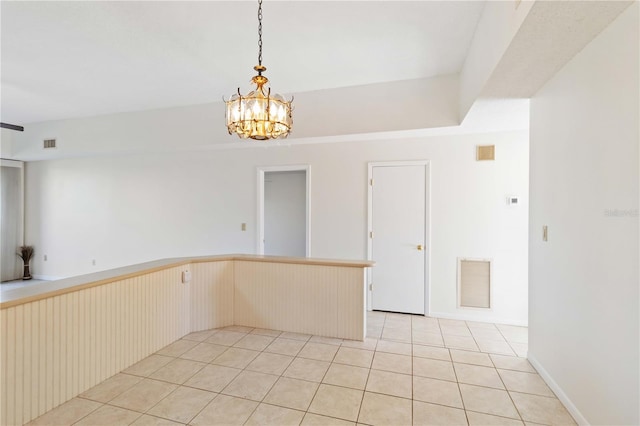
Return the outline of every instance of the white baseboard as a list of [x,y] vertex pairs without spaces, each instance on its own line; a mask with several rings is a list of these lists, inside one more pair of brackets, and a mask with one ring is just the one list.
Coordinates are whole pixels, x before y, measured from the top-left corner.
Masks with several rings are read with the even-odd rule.
[[589,423],[573,403],[562,389],[555,381],[536,358],[531,353],[527,353],[527,357],[529,361],[549,387],[552,390],[567,409],[570,414],[579,425],[589,426]]
[[64,277],[45,275],[34,274],[32,275],[34,279],[49,281],[53,281],[58,280],[64,278]]
[[516,320],[497,317],[491,317],[482,319],[474,315],[470,315],[462,313],[452,313],[430,312],[428,316],[433,317],[447,319],[478,322],[495,323],[509,325],[528,327],[528,321],[524,320]]

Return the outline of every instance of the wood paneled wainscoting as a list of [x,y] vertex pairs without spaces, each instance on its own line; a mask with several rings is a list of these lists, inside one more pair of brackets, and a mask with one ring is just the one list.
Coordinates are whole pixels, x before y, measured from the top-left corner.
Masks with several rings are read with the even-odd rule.
[[[61,404],[191,332],[231,325],[242,325],[358,340],[363,340],[366,332],[365,285],[366,268],[374,262],[287,258],[243,255],[230,255],[187,259],[169,259],[45,283],[4,292],[0,308],[0,346],[1,388],[0,425],[23,424]],[[191,280],[183,284],[183,272],[191,272]]]

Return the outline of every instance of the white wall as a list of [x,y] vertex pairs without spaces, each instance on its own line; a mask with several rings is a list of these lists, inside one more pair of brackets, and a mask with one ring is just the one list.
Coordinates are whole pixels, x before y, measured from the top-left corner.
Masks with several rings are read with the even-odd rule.
[[13,135],[15,131],[7,129],[2,128],[0,131],[0,158],[8,159],[12,158],[12,153]]
[[[235,140],[229,137],[225,124],[225,105],[221,100],[212,103],[33,123],[27,123],[24,132],[13,132],[6,150],[2,144],[3,156],[24,161],[45,160],[61,158],[156,151],[208,149],[212,147],[233,147]],[[301,139],[445,127],[458,125],[458,74],[421,79],[382,83],[300,93],[295,94],[294,109],[295,128],[289,139],[295,142]],[[56,149],[43,149],[43,139],[56,139]],[[389,99],[403,99],[401,108]],[[493,122],[502,130],[506,124]],[[336,102],[336,99],[350,99],[350,102]]]
[[[423,79],[398,81],[383,83],[321,90],[296,94],[294,104],[295,131],[290,135],[294,138],[317,137],[431,128],[450,126],[456,126],[460,123],[458,102],[459,86],[459,78],[457,74],[450,74]],[[401,108],[393,100],[402,100]],[[348,99],[348,102],[338,101]]]
[[[530,285],[529,356],[576,418],[583,424],[639,424],[639,275],[638,271],[639,241],[639,80],[638,5],[637,1],[543,87],[531,101],[530,247],[529,280]],[[548,242],[542,242],[542,225],[548,225]]]
[[264,255],[274,255],[306,257],[306,171],[283,171],[281,172],[265,172],[264,184]]
[[[35,245],[38,255],[33,264],[34,273],[49,276],[67,276],[164,257],[226,253],[254,253],[256,245],[256,167],[261,166],[307,164],[311,165],[311,252],[314,257],[366,259],[367,162],[424,159],[431,160],[432,206],[431,310],[433,314],[464,315],[469,318],[525,324],[527,319],[527,260],[528,136],[526,132],[505,133],[427,137],[415,139],[317,144],[210,151],[145,154],[111,157],[30,162],[26,165],[27,205],[27,239]],[[456,257],[494,258],[494,308],[489,312],[456,309]],[[496,162],[475,162],[475,145],[496,144]],[[524,203],[516,209],[506,206],[506,195],[519,195]],[[247,232],[241,232],[241,222],[248,223]],[[46,253],[49,261],[41,260]]]

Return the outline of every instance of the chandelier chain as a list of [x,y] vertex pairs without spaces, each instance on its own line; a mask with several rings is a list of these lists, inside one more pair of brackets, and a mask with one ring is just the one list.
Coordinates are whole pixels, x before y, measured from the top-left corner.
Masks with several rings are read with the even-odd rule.
[[258,34],[259,38],[258,43],[259,50],[258,61],[258,65],[262,66],[262,0],[259,0],[258,15],[258,23],[259,21],[258,30]]

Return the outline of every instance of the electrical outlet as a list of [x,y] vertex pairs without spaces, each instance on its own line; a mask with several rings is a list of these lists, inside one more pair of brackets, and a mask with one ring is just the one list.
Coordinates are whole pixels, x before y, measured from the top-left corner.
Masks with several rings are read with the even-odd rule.
[[48,258],[46,254],[43,256],[43,260],[46,261],[48,260]]
[[246,231],[246,223],[242,223],[241,225],[241,229],[242,231]]
[[92,259],[92,265],[95,266],[96,264],[96,260],[94,259]]

